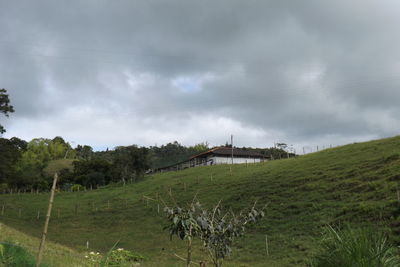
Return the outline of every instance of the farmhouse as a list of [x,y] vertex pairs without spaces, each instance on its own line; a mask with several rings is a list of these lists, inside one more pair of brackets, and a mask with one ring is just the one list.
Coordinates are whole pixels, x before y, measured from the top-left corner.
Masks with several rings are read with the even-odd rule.
[[162,168],[155,171],[166,171],[186,169],[191,167],[212,165],[225,164],[235,164],[252,163],[263,162],[265,159],[264,155],[261,154],[254,151],[237,148],[225,147],[216,147],[205,152],[195,155],[191,157],[187,160]]

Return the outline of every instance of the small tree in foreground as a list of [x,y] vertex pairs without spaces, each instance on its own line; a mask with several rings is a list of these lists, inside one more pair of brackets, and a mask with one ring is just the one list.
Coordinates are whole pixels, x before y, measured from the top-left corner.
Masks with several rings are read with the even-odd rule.
[[200,203],[193,201],[188,208],[172,207],[174,208],[166,207],[165,211],[170,224],[165,228],[169,230],[170,236],[177,235],[181,240],[188,239],[188,252],[186,260],[188,267],[191,263],[192,239],[196,237],[200,239],[207,250],[209,258],[214,266],[218,267],[222,266],[223,260],[230,255],[235,238],[243,235],[245,230],[246,226],[256,222],[264,216],[264,212],[255,208],[255,204],[249,209],[244,210],[237,214],[231,211],[223,213],[219,202],[212,210],[203,209]]

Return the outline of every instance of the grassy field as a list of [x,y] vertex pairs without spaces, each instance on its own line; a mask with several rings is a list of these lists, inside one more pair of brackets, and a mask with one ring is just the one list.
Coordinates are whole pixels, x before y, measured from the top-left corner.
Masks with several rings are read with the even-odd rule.
[[[398,192],[400,177],[400,136],[364,143],[352,144],[290,159],[247,165],[223,165],[207,167],[201,167],[149,176],[139,183],[125,186],[110,186],[93,191],[57,194],[48,236],[50,240],[83,252],[88,240],[91,250],[107,251],[116,241],[120,240],[119,246],[139,252],[146,257],[144,266],[184,266],[184,262],[180,262],[171,254],[176,253],[184,255],[185,244],[175,238],[170,242],[168,233],[162,229],[166,222],[160,202],[154,201],[158,198],[169,204],[176,202],[183,205],[191,200],[196,193],[201,203],[209,207],[221,200],[225,209],[239,210],[252,204],[257,200],[260,205],[268,204],[266,215],[258,225],[248,230],[246,236],[238,240],[232,256],[225,262],[223,266],[305,266],[309,258],[318,250],[321,231],[327,224],[336,225],[350,224],[371,226],[389,232],[391,241],[399,243],[400,224],[398,218],[399,211]],[[13,195],[0,195],[0,205],[5,205],[5,213],[0,219],[5,224],[34,237],[39,237],[43,223],[49,194],[15,194]],[[207,258],[199,243],[193,258],[198,260]],[[265,250],[265,238],[267,234],[269,242],[269,257]],[[146,196],[153,200],[143,200]],[[41,215],[37,220],[38,210]]]

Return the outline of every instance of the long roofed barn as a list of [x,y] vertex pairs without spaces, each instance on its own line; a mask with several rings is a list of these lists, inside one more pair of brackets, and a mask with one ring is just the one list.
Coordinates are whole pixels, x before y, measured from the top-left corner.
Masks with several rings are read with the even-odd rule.
[[193,156],[186,160],[173,165],[160,168],[155,171],[164,171],[185,169],[191,167],[212,165],[225,164],[235,164],[252,163],[263,162],[265,159],[264,155],[254,151],[250,150],[246,150],[238,148],[224,147],[217,147],[207,151]]

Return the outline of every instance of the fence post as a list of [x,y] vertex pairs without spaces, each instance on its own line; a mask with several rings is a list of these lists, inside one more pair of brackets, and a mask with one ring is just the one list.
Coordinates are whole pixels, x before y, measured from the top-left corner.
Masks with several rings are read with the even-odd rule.
[[55,190],[58,177],[58,175],[59,174],[55,173],[52,187],[50,197],[47,213],[45,223],[42,237],[41,242],[39,248],[38,256],[37,258],[36,267],[39,267],[41,262],[43,252],[46,238],[49,221],[51,215],[52,205],[53,203]]

